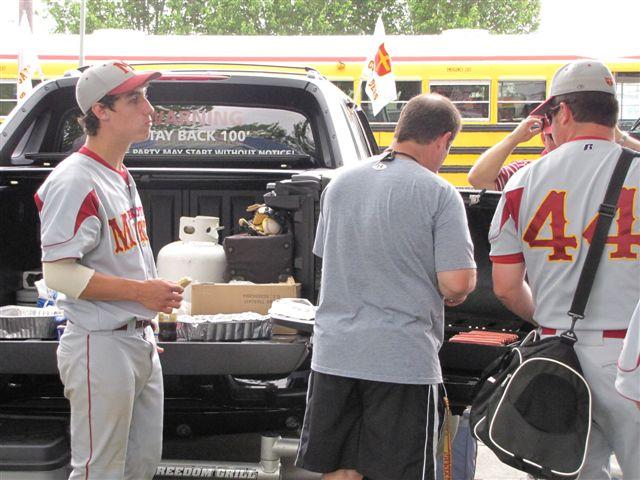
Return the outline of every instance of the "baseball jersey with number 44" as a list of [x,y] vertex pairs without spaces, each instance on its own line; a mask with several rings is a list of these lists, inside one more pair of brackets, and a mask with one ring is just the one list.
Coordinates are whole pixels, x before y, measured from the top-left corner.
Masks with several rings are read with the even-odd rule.
[[[517,172],[507,183],[493,219],[489,234],[492,261],[498,263],[526,263],[528,277],[535,301],[534,320],[543,326],[557,329],[568,328],[570,321],[567,316],[595,227],[598,209],[602,201],[621,150],[620,146],[604,139],[584,137],[565,143],[532,165]],[[626,329],[640,294],[640,158],[636,158],[632,163],[622,189],[603,255],[583,320],[576,328],[583,330]]]

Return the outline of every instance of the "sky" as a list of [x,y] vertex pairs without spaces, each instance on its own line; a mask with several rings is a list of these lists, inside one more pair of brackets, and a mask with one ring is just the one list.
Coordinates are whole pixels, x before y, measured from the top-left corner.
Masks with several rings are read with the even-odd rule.
[[571,35],[581,38],[591,38],[595,36],[601,38],[604,44],[622,41],[634,42],[636,46],[640,41],[637,31],[640,17],[640,0],[542,0],[541,22],[538,32],[561,38]]
[[[569,35],[592,40],[594,36],[601,38],[603,43],[626,42],[640,42],[640,38],[637,33],[638,24],[640,17],[640,0],[541,0],[542,8],[539,32],[558,37],[559,41]],[[18,0],[0,0],[0,28],[9,27],[18,23]],[[34,0],[34,32],[42,35],[51,30],[52,26],[52,21],[44,16],[44,0]]]

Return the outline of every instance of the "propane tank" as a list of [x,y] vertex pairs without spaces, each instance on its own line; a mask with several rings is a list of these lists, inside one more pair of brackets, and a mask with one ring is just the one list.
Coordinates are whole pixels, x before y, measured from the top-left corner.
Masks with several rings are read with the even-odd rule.
[[[183,277],[188,276],[195,282],[223,282],[223,275],[226,264],[225,254],[222,246],[218,244],[218,231],[225,227],[219,227],[219,217],[197,216],[195,217],[181,217],[179,235],[180,240],[164,246],[159,252],[157,260],[157,268],[159,277],[176,282]],[[187,286],[183,295],[184,300],[190,301],[191,286]]]

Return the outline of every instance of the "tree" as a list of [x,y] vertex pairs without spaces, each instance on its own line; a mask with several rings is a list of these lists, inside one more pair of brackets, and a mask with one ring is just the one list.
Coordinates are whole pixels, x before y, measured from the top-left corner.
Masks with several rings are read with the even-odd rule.
[[[86,32],[104,28],[133,29],[153,34],[197,34],[220,35],[229,34],[252,35],[372,34],[378,14],[382,13],[388,34],[434,34],[450,28],[482,28],[497,33],[527,33],[538,28],[540,13],[540,0],[281,0],[87,0]],[[46,0],[49,13],[55,22],[55,33],[79,33],[80,0]]]
[[480,1],[468,0],[407,0],[411,18],[412,33],[419,34],[440,33],[444,29],[461,28],[485,29],[495,33],[530,33],[538,28],[540,16],[540,2],[535,0],[484,0]]

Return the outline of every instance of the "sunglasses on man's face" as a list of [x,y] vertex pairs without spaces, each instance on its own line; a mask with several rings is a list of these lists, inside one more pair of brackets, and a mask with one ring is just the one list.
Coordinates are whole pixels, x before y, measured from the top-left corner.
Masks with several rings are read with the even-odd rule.
[[561,106],[562,105],[557,105],[557,106],[550,108],[545,114],[545,118],[547,122],[548,122],[550,126],[552,123],[553,117],[559,110]]
[[540,131],[543,131],[550,125],[547,119],[546,120],[546,116],[543,116],[539,118],[541,123],[540,127]]

